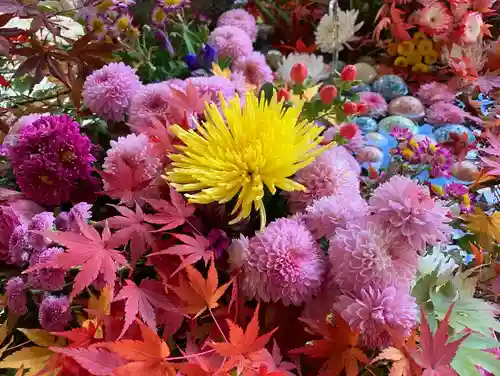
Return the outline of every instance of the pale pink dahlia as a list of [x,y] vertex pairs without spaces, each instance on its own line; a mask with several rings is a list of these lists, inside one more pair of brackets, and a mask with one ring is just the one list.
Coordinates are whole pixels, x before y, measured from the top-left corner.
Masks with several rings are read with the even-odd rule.
[[94,113],[106,120],[113,121],[123,121],[131,103],[132,98],[142,85],[133,69],[121,62],[117,63],[111,63],[96,71],[87,77],[83,89],[83,100],[85,105]]
[[243,30],[250,38],[253,43],[257,39],[257,26],[255,17],[243,9],[234,9],[224,12],[219,18],[217,22],[217,27],[228,26],[232,26],[237,27]]
[[447,84],[436,82],[435,81],[430,83],[424,84],[420,87],[417,93],[417,97],[426,105],[431,105],[437,102],[441,102],[450,103],[455,99],[456,93],[450,89],[450,88]]
[[[416,270],[418,258],[415,251],[410,249],[402,249],[393,239],[387,231],[370,221],[358,219],[354,222],[347,223],[345,228],[337,228],[335,236],[330,239],[329,249],[330,271],[329,279],[330,285],[336,286],[345,293],[359,294],[362,289],[369,285],[376,287],[384,287],[396,282],[400,285],[408,286]],[[412,258],[414,263],[409,262]]]
[[363,198],[359,194],[355,193],[347,198],[343,196],[327,196],[314,201],[311,205],[307,207],[303,217],[307,226],[317,239],[324,237],[328,239],[334,235],[337,228],[344,228],[346,223],[366,216],[368,210],[368,206]]
[[439,102],[433,104],[428,108],[426,112],[427,120],[430,124],[436,125],[455,124],[459,124],[465,121],[465,119],[470,119],[481,124],[482,120],[479,118],[472,116],[468,113],[459,107],[451,103]]
[[383,96],[378,93],[372,92],[362,92],[358,94],[360,95],[360,101],[361,101],[367,104],[368,108],[368,115],[376,117],[385,115],[387,113],[388,107],[387,101],[385,100]]
[[348,196],[359,192],[359,166],[351,155],[347,155],[344,148],[331,148],[318,157],[315,161],[306,167],[298,171],[294,180],[303,185],[308,190],[304,191],[297,191],[286,193],[289,207],[292,213],[301,212],[316,199],[328,196]]
[[229,251],[232,267],[241,268],[242,272],[240,282],[241,289],[249,299],[256,298],[265,302],[281,300],[285,305],[300,305],[311,300],[313,296],[317,294],[321,286],[325,269],[325,260],[322,252],[302,220],[282,218],[270,223],[263,231],[258,233],[251,240],[244,237],[234,241]]
[[251,54],[253,48],[252,45],[252,41],[246,32],[239,28],[234,26],[222,26],[214,29],[208,38],[208,44],[218,47],[219,55],[223,57],[229,57],[234,60],[246,57]]
[[407,177],[396,175],[376,189],[369,202],[370,208],[376,221],[391,232],[394,237],[408,244],[417,251],[423,251],[427,244],[432,245],[442,241],[446,241],[451,229],[446,223],[448,210],[430,196],[427,188],[416,183]]
[[273,73],[271,69],[267,63],[265,57],[262,53],[254,51],[248,57],[234,61],[232,65],[233,71],[238,71],[243,73],[248,83],[257,87],[260,88],[264,83],[273,81]]
[[408,336],[417,322],[418,309],[415,300],[406,289],[400,289],[394,286],[382,288],[374,288],[368,285],[358,296],[344,295],[340,296],[339,301],[334,306],[351,328],[360,332],[362,344],[371,348],[384,348],[390,346],[391,343],[390,336],[387,331],[387,327],[401,334],[403,338]]
[[448,33],[451,29],[453,22],[453,17],[449,8],[443,3],[439,1],[437,1],[427,6],[420,11],[418,23],[424,31],[431,35],[438,35]]

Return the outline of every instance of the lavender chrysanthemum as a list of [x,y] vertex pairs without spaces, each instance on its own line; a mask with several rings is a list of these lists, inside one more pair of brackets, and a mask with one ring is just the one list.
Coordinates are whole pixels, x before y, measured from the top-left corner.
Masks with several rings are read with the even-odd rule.
[[233,71],[242,72],[246,78],[246,82],[259,88],[265,83],[273,81],[273,73],[271,69],[267,63],[265,57],[262,53],[254,51],[248,57],[236,60],[233,62],[232,67]]
[[27,306],[26,285],[22,277],[15,277],[10,279],[6,284],[7,301],[7,305],[10,312],[16,315],[23,315],[27,313]]
[[369,202],[374,217],[380,224],[391,232],[394,237],[408,244],[417,251],[423,251],[427,244],[433,245],[446,240],[451,228],[446,224],[448,210],[430,196],[427,188],[416,183],[407,177],[396,175],[376,189]]
[[410,334],[412,329],[417,324],[417,314],[418,312],[415,298],[410,295],[407,290],[398,289],[397,287],[391,286],[384,288],[373,288],[370,286],[362,290],[358,296],[342,295],[334,307],[353,330],[361,332],[360,340],[362,344],[371,348],[384,348],[390,346],[391,342],[387,327],[398,333],[404,338]]
[[53,296],[47,296],[40,305],[39,310],[39,321],[42,328],[48,331],[64,331],[71,318],[71,311],[69,301],[66,296],[57,297]]
[[72,118],[66,115],[54,115],[43,117],[31,124],[23,128],[16,143],[9,150],[9,155],[14,171],[18,185],[26,196],[36,202],[48,205],[57,205],[75,198],[85,184],[92,181],[91,172],[91,165],[95,159],[91,153],[92,144],[88,138],[80,133],[79,126]]
[[246,57],[251,54],[253,48],[252,45],[252,41],[246,32],[239,28],[234,26],[221,26],[214,29],[208,38],[208,44],[218,47],[219,55],[223,57],[228,57],[234,60],[240,59]]
[[325,260],[323,254],[312,235],[300,220],[283,218],[271,223],[262,231],[249,240],[243,237],[235,241],[229,251],[233,266],[242,268],[240,286],[245,295],[250,299],[255,297],[265,302],[281,300],[285,305],[300,305],[311,300],[313,296],[317,294],[321,286],[325,269]]
[[132,68],[121,62],[117,63],[111,63],[96,71],[87,77],[83,89],[83,100],[85,105],[94,113],[106,120],[113,121],[123,121],[130,105],[131,100],[134,94],[141,88],[142,84]]
[[328,196],[314,201],[311,205],[307,207],[304,215],[304,219],[307,226],[317,239],[324,237],[328,239],[334,235],[337,228],[344,228],[346,223],[366,216],[368,210],[368,206],[363,198],[358,194],[354,194],[347,199],[342,196]]
[[9,250],[10,260],[14,265],[22,266],[28,263],[30,257],[33,252],[33,248],[30,244],[28,234],[28,229],[26,225],[22,224],[16,227],[13,231],[9,241]]
[[35,249],[41,249],[49,245],[51,241],[43,236],[33,232],[36,231],[42,231],[48,232],[53,230],[55,218],[52,212],[43,212],[38,214],[33,217],[31,223],[28,228],[29,231],[28,236],[28,241],[31,246]]
[[[53,291],[62,289],[65,281],[65,273],[63,269],[49,268],[45,268],[28,272],[28,283],[30,287],[35,289]],[[30,267],[33,267],[37,265],[46,263],[52,259],[56,255],[65,251],[61,248],[55,247],[49,247],[33,255],[30,260]]]
[[229,80],[224,77],[216,76],[212,76],[208,77],[194,77],[187,80],[187,82],[192,84],[195,88],[196,87],[200,96],[207,94],[209,93],[210,101],[218,105],[220,104],[220,100],[219,93],[221,93],[225,99],[227,101],[235,96],[236,90],[234,84]]
[[89,220],[92,215],[91,213],[92,205],[85,202],[81,202],[73,206],[70,212],[63,212],[58,215],[55,220],[55,224],[56,228],[60,231],[67,231],[78,232],[80,231],[77,219],[79,219],[85,222]]
[[232,26],[237,27],[243,30],[250,38],[254,42],[257,37],[257,28],[256,21],[255,17],[243,9],[233,9],[222,14],[219,18],[217,22],[217,27],[228,26]]
[[343,148],[336,147],[328,150],[319,156],[314,162],[297,172],[294,180],[306,187],[307,191],[295,191],[286,194],[288,201],[289,209],[294,213],[302,211],[316,199],[328,196],[349,196],[359,192],[359,166],[355,159]]

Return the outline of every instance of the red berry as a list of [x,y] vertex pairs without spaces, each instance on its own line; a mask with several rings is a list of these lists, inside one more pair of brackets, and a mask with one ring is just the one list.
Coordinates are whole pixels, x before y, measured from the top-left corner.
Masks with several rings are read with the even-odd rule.
[[360,102],[358,103],[357,104],[357,110],[359,114],[364,114],[368,113],[369,108],[367,104],[364,102]]
[[344,112],[346,116],[354,115],[358,113],[358,108],[356,103],[352,102],[345,102],[343,108]]
[[346,123],[348,124],[344,124],[340,129],[340,132],[339,132],[341,136],[347,139],[351,139],[357,134],[358,130],[358,128],[356,124],[350,123]]
[[294,64],[291,70],[290,75],[291,78],[294,83],[300,85],[304,83],[304,82],[307,78],[308,74],[308,70],[305,64],[301,63],[298,63]]
[[336,87],[332,85],[326,85],[321,88],[319,93],[321,100],[323,104],[328,105],[332,104],[338,92]]
[[291,96],[289,92],[289,91],[284,88],[280,88],[277,93],[277,98],[280,103],[283,99],[285,100],[289,100]]
[[347,65],[342,69],[341,74],[341,76],[342,80],[347,81],[353,81],[356,79],[357,75],[357,68],[353,65]]

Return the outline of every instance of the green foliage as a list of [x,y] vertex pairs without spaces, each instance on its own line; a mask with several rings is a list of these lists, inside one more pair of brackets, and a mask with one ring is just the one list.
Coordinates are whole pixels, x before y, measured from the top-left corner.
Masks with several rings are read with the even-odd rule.
[[452,366],[459,375],[464,376],[479,376],[481,375],[476,366],[480,366],[494,375],[500,375],[500,360],[498,360],[496,354],[488,352],[486,350],[495,349],[499,346],[498,341],[490,337],[487,337],[477,333],[473,333],[464,341],[458,350],[454,359],[452,362]]

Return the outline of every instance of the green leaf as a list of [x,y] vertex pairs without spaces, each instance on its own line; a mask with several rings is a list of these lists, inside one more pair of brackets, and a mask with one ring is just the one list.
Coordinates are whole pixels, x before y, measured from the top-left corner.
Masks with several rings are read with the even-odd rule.
[[482,350],[466,348],[462,345],[458,350],[455,357],[452,362],[453,369],[461,376],[480,376],[481,374],[475,366],[479,366],[483,368],[494,375],[500,375],[500,360],[498,360],[496,355]]
[[266,83],[261,87],[260,91],[259,98],[262,93],[264,94],[264,99],[266,102],[270,102],[273,96],[276,89],[272,83]]
[[430,300],[430,291],[436,286],[437,280],[437,273],[436,271],[431,274],[423,277],[419,279],[413,288],[411,293],[416,299],[418,304],[421,304]]

